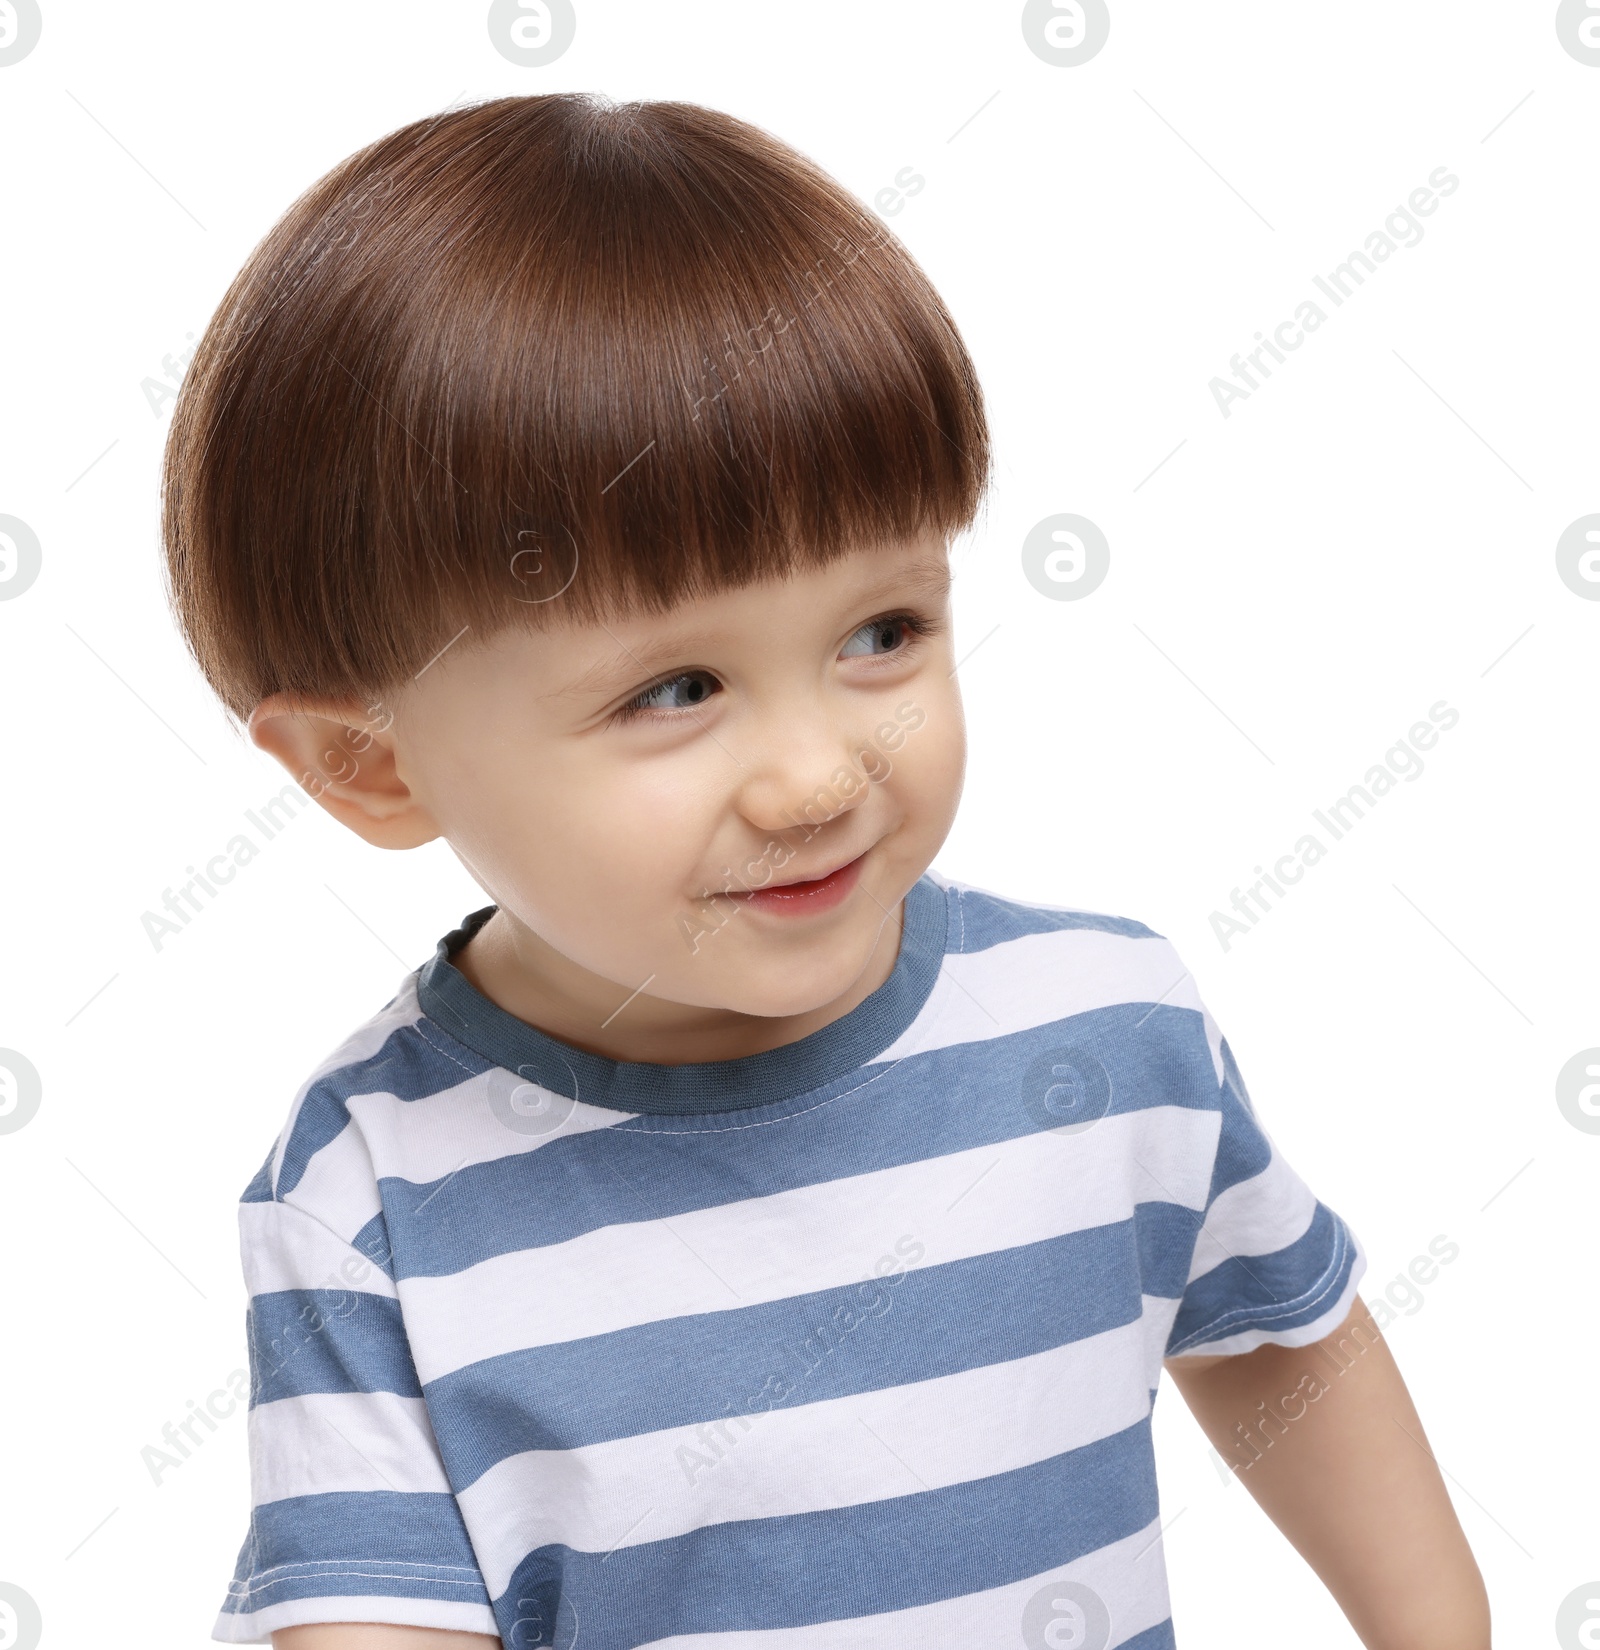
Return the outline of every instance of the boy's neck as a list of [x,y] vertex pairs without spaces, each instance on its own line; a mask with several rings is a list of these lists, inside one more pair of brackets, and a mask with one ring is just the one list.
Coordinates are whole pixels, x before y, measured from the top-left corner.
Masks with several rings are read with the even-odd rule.
[[554,1038],[592,1054],[620,1062],[677,1065],[738,1059],[795,1042],[848,1014],[890,978],[899,953],[905,906],[903,898],[889,912],[865,967],[845,993],[814,1009],[794,1015],[766,1016],[672,1001],[641,992],[629,1000],[622,988],[572,962],[500,908],[450,960],[471,985],[496,1006]]

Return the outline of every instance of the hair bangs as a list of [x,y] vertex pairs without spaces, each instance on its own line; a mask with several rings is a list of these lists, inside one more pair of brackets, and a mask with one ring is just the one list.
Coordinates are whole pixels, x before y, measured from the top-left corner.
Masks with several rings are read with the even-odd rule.
[[988,432],[977,377],[952,321],[925,275],[881,222],[810,162],[753,126],[689,103],[611,104],[584,93],[497,99],[405,126],[351,157],[298,200],[250,256],[202,339],[181,390],[165,457],[163,526],[171,594],[191,650],[224,702],[241,717],[271,692],[358,698],[405,679],[458,637],[649,610],[931,531],[948,538],[971,523],[990,475]]

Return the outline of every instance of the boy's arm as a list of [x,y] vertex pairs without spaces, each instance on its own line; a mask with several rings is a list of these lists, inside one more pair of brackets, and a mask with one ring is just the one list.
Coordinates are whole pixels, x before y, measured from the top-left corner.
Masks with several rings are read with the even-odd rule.
[[1239,1356],[1172,1357],[1164,1364],[1201,1427],[1259,1504],[1323,1581],[1368,1650],[1486,1650],[1491,1643],[1487,1594],[1399,1370],[1359,1295],[1344,1323],[1324,1340],[1297,1349],[1271,1343]]
[[331,1623],[305,1625],[274,1631],[271,1636],[273,1650],[490,1650],[501,1650],[502,1640],[498,1637],[468,1632],[379,1623]]

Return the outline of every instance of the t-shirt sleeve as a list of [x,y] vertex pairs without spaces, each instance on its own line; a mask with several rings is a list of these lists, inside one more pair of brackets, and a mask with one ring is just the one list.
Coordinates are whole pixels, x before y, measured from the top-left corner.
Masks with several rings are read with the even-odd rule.
[[212,1638],[228,1643],[265,1644],[274,1630],[305,1623],[362,1621],[498,1633],[490,1600],[433,1435],[385,1255],[370,1258],[314,1215],[272,1195],[260,1176],[240,1206],[241,1249],[249,1298],[247,1317],[251,1387],[248,1428],[252,1507],[247,1535]]
[[1366,1263],[1364,1251],[1343,1218],[1316,1197],[1285,1159],[1259,1121],[1230,1046],[1203,1004],[1200,1012],[1219,1088],[1220,1128],[1214,1168],[1188,1274],[1165,1351],[1166,1355],[1234,1355],[1268,1342],[1297,1347],[1321,1339],[1337,1327],[1351,1309]]

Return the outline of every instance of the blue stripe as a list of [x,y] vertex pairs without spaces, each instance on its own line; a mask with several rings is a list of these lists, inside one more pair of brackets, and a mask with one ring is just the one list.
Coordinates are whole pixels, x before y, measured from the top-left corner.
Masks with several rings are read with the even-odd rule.
[[422,1396],[398,1301],[364,1292],[296,1289],[254,1295],[247,1316],[252,1382],[251,1406],[310,1393],[388,1392],[410,1397]]
[[[351,1245],[393,1280],[395,1275],[393,1247],[388,1234],[388,1223],[382,1210],[365,1223],[351,1240]],[[392,1183],[386,1180],[379,1183],[381,1187]]]
[[1324,1314],[1345,1288],[1357,1255],[1348,1229],[1338,1215],[1319,1201],[1307,1230],[1297,1241],[1271,1254],[1229,1258],[1193,1282],[1186,1291],[1165,1352],[1170,1356],[1211,1341],[1258,1329],[1276,1334],[1307,1324]]
[[1235,1056],[1226,1036],[1220,1039],[1220,1056],[1224,1068],[1223,1089],[1231,1092],[1251,1118],[1255,1119],[1255,1112]]
[[489,1605],[490,1601],[454,1497],[447,1493],[333,1492],[289,1498],[256,1506],[223,1610],[227,1614],[246,1614],[296,1599],[348,1595],[426,1599]]
[[508,1155],[420,1184],[387,1175],[379,1182],[398,1278],[450,1275],[496,1255],[561,1243],[609,1225],[656,1220],[726,1205],[733,1187],[741,1198],[768,1196],[1022,1138],[1071,1117],[1046,1106],[1053,1052],[1097,1062],[1107,1080],[1100,1115],[1123,1115],[1155,1104],[1214,1110],[1218,1088],[1200,1017],[1194,1010],[1135,1003],[1092,1010],[1022,1032],[905,1057],[863,1084],[859,1069],[822,1091],[755,1110],[711,1131],[695,1119],[644,1117],[551,1140],[533,1150],[516,1151],[517,1137],[508,1133]]
[[1221,1114],[1221,1128],[1207,1201],[1207,1208],[1226,1190],[1258,1175],[1266,1169],[1272,1157],[1271,1143],[1251,1113],[1247,1111],[1231,1085],[1225,1084],[1215,1102]]
[[1142,1308],[1139,1252],[1150,1244],[1136,1228],[1190,1225],[1182,1243],[1192,1249],[1195,1213],[1145,1204],[1134,1218],[1030,1244],[747,1307],[674,1317],[588,1337],[509,1352],[478,1361],[427,1383],[426,1396],[451,1485],[459,1493],[502,1459],[529,1450],[570,1449],[677,1427],[752,1415],[932,1379],[1035,1354],[1139,1320]]
[[239,1199],[241,1203],[273,1201],[273,1194],[271,1179],[271,1168],[276,1149],[276,1142]]
[[1203,1220],[1202,1212],[1163,1200],[1138,1204],[1135,1210],[1136,1237],[1142,1289],[1145,1295],[1177,1300],[1184,1294],[1194,1249]]
[[[520,1564],[494,1610],[507,1644],[551,1643],[515,1623],[538,1621],[546,1632],[564,1620],[577,1622],[582,1650],[623,1650],[678,1634],[771,1630],[839,1621],[925,1605],[1024,1580],[1144,1529],[1158,1514],[1148,1419],[1104,1439],[1026,1467],[954,1485],[838,1509],[709,1525],[678,1537],[591,1554],[554,1544],[534,1551]],[[911,1449],[905,1479],[915,1485],[915,1450]],[[862,1450],[885,1448],[863,1430]]]
[[1005,899],[982,891],[952,889],[958,900],[951,916],[951,937],[947,948],[952,952],[971,955],[1020,937],[1065,929],[1099,931],[1137,939],[1165,937],[1136,920],[1106,914],[1066,910],[1051,910]]

